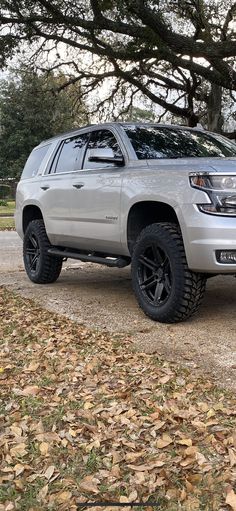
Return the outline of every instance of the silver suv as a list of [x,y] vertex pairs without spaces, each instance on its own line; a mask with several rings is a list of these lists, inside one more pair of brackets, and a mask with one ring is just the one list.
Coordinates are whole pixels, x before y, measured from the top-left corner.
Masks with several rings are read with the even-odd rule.
[[202,130],[170,125],[111,123],[85,127],[43,142],[33,150],[27,161],[17,188],[15,221],[17,232],[24,240],[23,253],[26,272],[32,281],[39,284],[52,283],[59,277],[63,261],[68,257],[121,268],[131,263],[133,288],[139,304],[145,313],[154,320],[170,323],[185,320],[197,310],[203,297],[206,280],[211,275],[236,273],[236,144],[217,134],[212,134]]

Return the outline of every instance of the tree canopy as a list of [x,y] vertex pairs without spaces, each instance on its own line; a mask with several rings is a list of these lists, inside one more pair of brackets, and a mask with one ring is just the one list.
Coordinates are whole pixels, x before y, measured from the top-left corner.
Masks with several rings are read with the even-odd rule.
[[57,133],[70,129],[74,125],[86,122],[86,115],[84,107],[80,105],[77,108],[74,100],[78,100],[74,90],[57,92],[58,85],[65,81],[65,77],[61,76],[55,77],[52,73],[38,75],[34,69],[22,67],[10,75],[7,80],[1,80],[0,103],[0,177],[14,177],[18,178],[22,171],[23,166],[33,147],[45,139],[49,138]]
[[[94,90],[106,79],[110,85],[108,98],[116,104],[116,94],[122,94],[123,87],[127,84],[124,104],[128,108],[136,94],[141,93],[152,102],[176,116],[186,119],[189,125],[194,125],[200,120],[199,112],[208,115],[208,123],[212,124],[208,112],[218,111],[218,118],[213,120],[218,130],[221,123],[219,108],[222,101],[222,89],[227,90],[231,96],[236,89],[236,72],[235,68],[236,44],[235,24],[236,16],[236,2],[228,0],[78,0],[74,3],[70,0],[2,0],[1,5],[0,20],[2,31],[0,47],[2,51],[2,66],[7,58],[14,53],[22,42],[27,41],[38,45],[37,53],[54,51],[56,67],[67,63],[88,91]],[[102,98],[100,106],[105,104]]]

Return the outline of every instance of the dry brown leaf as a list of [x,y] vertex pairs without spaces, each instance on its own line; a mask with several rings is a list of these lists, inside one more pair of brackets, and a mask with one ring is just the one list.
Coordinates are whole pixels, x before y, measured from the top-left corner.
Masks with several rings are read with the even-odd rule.
[[135,471],[141,472],[150,471],[154,469],[155,468],[159,468],[164,466],[165,462],[163,461],[156,461],[158,462],[147,464],[139,465],[135,465],[131,464],[127,465],[127,467]]
[[166,375],[164,376],[159,379],[159,383],[164,384],[166,384],[170,380],[172,376],[168,375]]
[[22,473],[23,473],[25,469],[24,465],[20,464],[16,464],[14,467],[15,475],[17,477]]
[[37,362],[32,361],[29,365],[28,367],[24,368],[24,372],[35,372],[38,368],[40,364]]
[[164,448],[171,444],[173,441],[171,437],[167,434],[163,433],[162,437],[156,441],[156,446],[160,449]]
[[14,483],[15,487],[20,490],[22,490],[20,491],[24,490],[24,484],[22,480],[16,479],[15,478]]
[[69,491],[63,491],[59,493],[58,493],[56,497],[56,501],[60,504],[62,504],[68,501],[70,501],[71,497],[72,497],[72,493]]
[[165,423],[166,422],[162,421],[156,420],[158,421],[155,421],[154,431],[155,429],[156,431],[162,428],[165,424]]
[[236,466],[236,454],[234,450],[235,449],[229,448],[228,451],[229,455],[230,465],[232,468],[235,464]]
[[135,484],[140,485],[144,483],[145,481],[145,475],[148,473],[144,472],[138,472],[136,473],[135,473],[132,479],[132,480]]
[[188,457],[184,459],[180,462],[180,465],[183,467],[185,467],[195,462],[195,459],[192,457]]
[[120,469],[119,465],[113,465],[111,470],[110,474],[116,478],[120,478]]
[[133,502],[138,498],[138,494],[136,490],[134,490],[129,494],[128,498],[128,502]]
[[123,495],[121,495],[119,500],[121,504],[122,503],[129,503],[129,500],[127,496]]
[[84,406],[84,410],[89,410],[89,409],[93,408],[94,404],[90,402],[85,402]]
[[177,441],[178,444],[183,445],[187,445],[185,446],[191,447],[192,445],[192,439],[188,438],[184,438],[182,439]]
[[33,396],[37,395],[40,390],[41,389],[37,386],[33,385],[34,386],[28,385],[30,386],[27,386],[21,391],[21,395],[24,396]]
[[44,475],[44,477],[48,480],[50,480],[52,476],[53,475],[55,470],[55,466],[53,465],[52,465],[48,467],[43,475]]
[[37,496],[37,500],[41,501],[45,500],[46,497],[48,492],[48,484],[46,484],[39,492]]
[[80,488],[85,491],[87,492],[91,492],[97,494],[99,493],[97,486],[100,482],[99,480],[92,476],[86,476],[79,484]]
[[16,457],[20,456],[25,456],[27,453],[26,447],[27,447],[25,443],[19,443],[10,449],[10,452],[11,456]]
[[37,440],[40,442],[60,442],[61,440],[59,436],[56,432],[49,432],[45,433],[41,433],[35,436],[36,440]]
[[21,436],[22,434],[22,428],[18,427],[20,426],[14,426],[13,424],[10,428],[11,432],[16,436]]
[[169,500],[173,499],[177,499],[179,496],[179,491],[176,489],[174,488],[172,488],[168,490],[167,491],[165,495],[165,498]]
[[15,506],[13,502],[8,502],[4,507],[4,511],[11,511],[15,509]]
[[[138,458],[142,457],[145,453],[145,452],[143,449],[142,451],[133,453],[131,452],[127,453],[125,457],[125,460],[128,462],[132,462],[136,460]],[[114,460],[113,458],[113,462],[114,464]]]
[[196,455],[196,460],[197,462],[200,466],[208,462],[207,461],[207,460],[203,454],[199,452],[197,452]]
[[231,507],[233,511],[236,511],[236,495],[234,491],[231,487],[228,487],[226,490],[226,504],[227,504]]
[[198,511],[200,507],[200,502],[198,498],[196,497],[189,496],[185,502],[184,501],[182,509],[185,511]]
[[198,452],[197,447],[193,446],[189,446],[191,447],[187,447],[184,451],[184,454],[187,456],[193,456]]
[[49,447],[49,443],[46,442],[42,442],[39,446],[40,453],[44,456],[46,456],[48,453],[50,445]]
[[154,484],[155,489],[156,487],[160,487],[166,484],[166,479],[163,477],[157,477]]

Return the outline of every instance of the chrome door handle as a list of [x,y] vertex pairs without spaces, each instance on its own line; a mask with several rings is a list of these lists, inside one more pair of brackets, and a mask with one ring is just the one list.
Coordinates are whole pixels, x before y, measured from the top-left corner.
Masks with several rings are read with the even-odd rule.
[[49,189],[51,187],[47,186],[41,186],[41,189],[45,191]]
[[73,184],[73,187],[77,189],[81,189],[84,185],[83,183],[79,183],[77,184]]

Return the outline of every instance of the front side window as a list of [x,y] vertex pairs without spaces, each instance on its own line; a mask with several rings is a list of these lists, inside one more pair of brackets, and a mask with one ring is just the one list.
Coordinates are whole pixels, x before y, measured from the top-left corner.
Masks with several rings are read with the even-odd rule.
[[48,144],[41,147],[34,149],[27,160],[22,174],[21,179],[25,179],[27,178],[34,177],[38,172],[43,160],[45,157],[48,151],[51,144]]
[[139,159],[185,158],[194,157],[229,157],[236,156],[236,144],[225,138],[219,135],[210,134],[206,132],[168,127],[124,125],[123,127],[131,142],[138,158]]
[[61,145],[52,165],[51,172],[61,173],[70,172],[75,170],[79,170],[79,166],[82,152],[83,151],[88,140],[88,134],[82,134],[75,137],[70,137],[64,140]]
[[101,168],[110,167],[115,165],[115,163],[111,163],[93,162],[89,161],[90,154],[90,150],[93,149],[105,148],[112,149],[115,157],[122,157],[122,153],[118,143],[115,137],[111,131],[107,130],[100,130],[96,131],[92,131],[90,139],[87,149],[84,161],[83,168],[86,169]]

